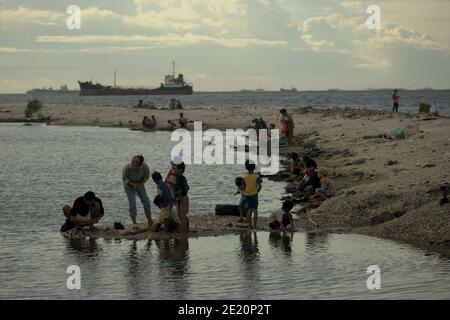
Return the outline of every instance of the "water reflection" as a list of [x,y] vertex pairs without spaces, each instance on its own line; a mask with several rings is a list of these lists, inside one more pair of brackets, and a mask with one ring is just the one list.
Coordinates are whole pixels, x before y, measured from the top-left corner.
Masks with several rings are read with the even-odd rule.
[[306,252],[309,254],[314,254],[318,252],[319,251],[323,251],[327,249],[328,243],[328,233],[322,232],[324,233],[306,233]]
[[292,251],[292,245],[293,241],[294,233],[286,233],[274,232],[270,232],[269,235],[269,242],[272,248],[276,251],[282,251],[286,253],[286,255],[290,255]]
[[241,252],[241,258],[246,261],[248,262],[256,260],[259,258],[259,252],[257,234],[254,230],[253,232],[241,232],[240,234]]
[[87,253],[88,253],[87,257],[97,257],[99,252],[101,248],[98,244],[98,239],[94,238],[74,237],[66,237],[66,242],[68,251],[71,252],[82,253],[78,256],[82,257],[86,257],[82,254]]

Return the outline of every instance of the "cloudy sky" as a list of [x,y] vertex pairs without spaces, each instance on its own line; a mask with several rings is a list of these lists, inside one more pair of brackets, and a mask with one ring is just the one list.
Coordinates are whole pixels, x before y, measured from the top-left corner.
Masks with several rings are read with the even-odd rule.
[[[80,0],[30,1],[0,0],[0,92],[9,93],[22,92],[35,87],[67,85],[73,89],[77,88],[77,80],[92,80],[112,85],[114,69],[118,74],[118,85],[134,85],[157,86],[166,74],[171,72],[171,61],[176,60],[178,72],[184,73],[186,80],[193,82],[195,91],[221,91],[262,88],[270,91],[295,86],[300,90],[341,89],[365,89],[369,87],[395,87],[412,88],[430,86],[439,89],[450,89],[450,0],[404,0],[358,1],[316,0]],[[66,10],[69,5],[78,5],[81,9],[81,30],[69,30],[66,25],[67,16]],[[369,16],[366,12],[368,5],[378,5],[381,10],[381,30],[368,30],[366,21]]]

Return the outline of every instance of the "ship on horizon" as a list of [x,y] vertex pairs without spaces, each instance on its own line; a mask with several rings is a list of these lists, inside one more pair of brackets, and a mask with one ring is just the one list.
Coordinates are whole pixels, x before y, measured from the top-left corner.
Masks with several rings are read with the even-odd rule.
[[280,92],[296,92],[298,91],[297,88],[293,87],[291,89],[287,89],[283,88],[280,89]]
[[175,77],[175,62],[173,62],[173,71],[172,75],[166,75],[163,84],[162,82],[158,88],[134,87],[120,87],[116,85],[116,71],[114,74],[114,86],[105,86],[99,83],[94,83],[91,81],[82,82],[78,81],[80,88],[80,96],[101,95],[193,95],[193,85],[184,81],[183,74],[178,74],[178,77]]
[[34,88],[25,92],[25,94],[42,93],[69,93],[78,91],[76,90],[69,90],[66,84],[65,85],[61,85],[59,89],[53,89],[53,87]]

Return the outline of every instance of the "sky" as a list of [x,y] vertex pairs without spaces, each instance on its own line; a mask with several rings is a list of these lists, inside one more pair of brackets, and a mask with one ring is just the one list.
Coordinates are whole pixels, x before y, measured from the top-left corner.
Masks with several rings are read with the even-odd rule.
[[[91,80],[104,84],[113,85],[114,70],[117,70],[117,86],[159,86],[165,75],[172,73],[172,61],[176,61],[176,72],[183,73],[186,80],[194,84],[194,91],[226,91],[261,88],[267,90],[295,87],[299,90],[390,88],[402,88],[413,89],[430,86],[436,89],[450,89],[450,0],[397,0],[363,1],[313,0],[77,0],[29,1],[0,0],[0,93],[20,93],[33,88],[66,85],[71,89],[78,89],[77,81]],[[69,29],[66,22],[70,15],[66,11],[71,4],[81,8],[80,29]],[[371,4],[380,7],[380,29],[369,29],[366,22],[370,15],[366,10]]]

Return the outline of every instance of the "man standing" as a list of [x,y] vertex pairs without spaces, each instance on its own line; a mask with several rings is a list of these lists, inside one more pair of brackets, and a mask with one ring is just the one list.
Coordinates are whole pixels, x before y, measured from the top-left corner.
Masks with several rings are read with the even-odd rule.
[[74,227],[81,227],[85,225],[90,226],[91,230],[95,230],[94,225],[96,223],[104,216],[104,211],[101,200],[95,196],[95,193],[91,191],[84,193],[84,196],[77,198],[74,203],[72,208],[66,204],[63,208],[63,213],[67,219],[65,224],[61,228],[62,232],[69,230]]
[[399,97],[398,91],[399,90],[395,89],[393,94],[392,97],[393,103],[393,107],[392,111],[394,112],[398,112],[400,96]]

